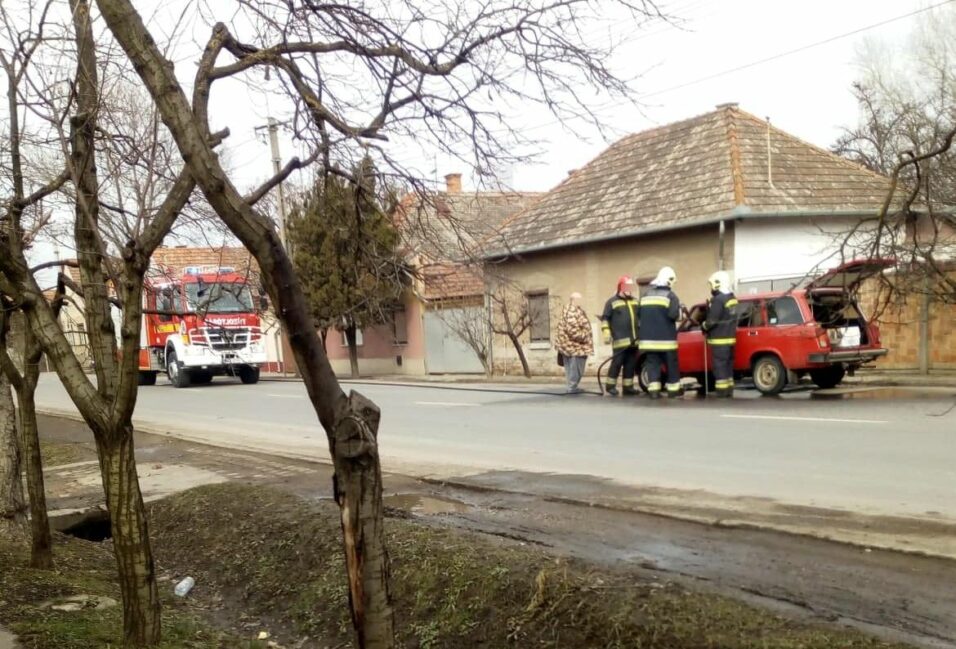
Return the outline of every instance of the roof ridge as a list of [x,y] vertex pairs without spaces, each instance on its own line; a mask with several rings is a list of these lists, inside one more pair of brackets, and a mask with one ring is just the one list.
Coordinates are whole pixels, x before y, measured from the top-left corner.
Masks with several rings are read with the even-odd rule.
[[771,122],[765,119],[762,119],[746,111],[739,108],[731,108],[743,117],[765,128],[769,126],[770,130],[776,134],[798,143],[843,165],[865,173],[875,178],[883,180],[887,180],[886,176],[878,172],[872,170],[863,165],[790,133],[779,128]]
[[746,204],[746,195],[741,166],[740,151],[734,111],[733,107],[724,108],[726,118],[728,123],[728,141],[730,148],[731,178],[733,186],[734,203],[738,206]]

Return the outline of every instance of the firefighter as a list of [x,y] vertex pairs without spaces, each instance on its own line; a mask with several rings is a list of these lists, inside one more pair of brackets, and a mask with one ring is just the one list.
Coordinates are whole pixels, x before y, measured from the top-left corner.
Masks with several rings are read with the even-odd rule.
[[616,386],[618,376],[623,369],[622,387],[624,395],[635,395],[634,380],[637,361],[638,339],[638,319],[639,301],[633,297],[634,281],[628,276],[621,276],[618,281],[616,293],[607,301],[601,317],[604,342],[612,345],[613,355],[605,385],[606,393],[613,396],[618,394]]
[[645,359],[647,370],[647,387],[650,398],[660,398],[662,391],[662,366],[666,366],[667,380],[665,387],[669,397],[679,397],[683,395],[678,364],[677,324],[681,311],[679,299],[672,290],[677,275],[671,267],[663,267],[651,283],[650,287],[640,300],[639,316],[641,324],[640,350]]
[[734,381],[733,370],[737,323],[737,300],[732,291],[729,275],[723,271],[717,271],[710,276],[709,281],[712,296],[708,303],[707,316],[702,326],[707,338],[707,345],[712,354],[716,396],[722,398],[729,398],[733,397]]

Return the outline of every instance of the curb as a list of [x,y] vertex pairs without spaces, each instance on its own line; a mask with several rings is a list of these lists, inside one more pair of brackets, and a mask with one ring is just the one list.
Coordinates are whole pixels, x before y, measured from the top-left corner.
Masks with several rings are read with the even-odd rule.
[[[635,503],[629,504],[604,502],[598,499],[574,498],[471,483],[464,477],[441,478],[425,473],[417,475],[406,468],[406,472],[384,471],[385,475],[403,476],[427,484],[451,487],[471,491],[533,497],[549,501],[588,508],[598,508],[612,511],[650,515],[712,527],[760,530],[838,543],[868,551],[874,549],[907,555],[928,557],[956,561],[956,554],[922,548],[905,547],[906,541],[902,540],[898,543],[875,541],[866,543],[851,537],[849,530],[845,533],[802,528],[758,520],[747,520],[745,512],[729,512],[731,516],[707,516],[678,512],[661,505]],[[269,450],[247,444],[231,442],[227,444],[168,427],[134,423],[134,431],[164,437],[168,437],[215,448],[221,448],[327,466],[333,465],[330,458],[282,450]],[[37,408],[37,414],[80,422],[84,421],[78,413],[50,408]],[[752,511],[751,516],[760,516]]]

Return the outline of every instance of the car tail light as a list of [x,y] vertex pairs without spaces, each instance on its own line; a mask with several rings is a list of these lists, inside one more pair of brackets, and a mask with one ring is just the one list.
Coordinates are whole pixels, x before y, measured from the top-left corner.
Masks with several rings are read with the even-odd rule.
[[822,328],[818,328],[816,332],[816,338],[819,349],[825,349],[829,348],[830,344],[829,336],[826,330]]

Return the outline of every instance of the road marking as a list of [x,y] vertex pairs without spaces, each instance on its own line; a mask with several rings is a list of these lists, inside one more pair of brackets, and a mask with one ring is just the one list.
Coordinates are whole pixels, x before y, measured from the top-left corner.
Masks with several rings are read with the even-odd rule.
[[847,423],[874,424],[881,424],[890,423],[886,420],[849,419],[835,418],[825,418],[807,417],[785,416],[759,415],[746,415],[722,414],[722,418],[751,419],[774,420],[801,421],[812,422]]
[[293,395],[285,394],[271,393],[267,393],[267,397],[285,398],[289,398],[300,399],[307,397],[304,395]]
[[416,401],[415,405],[432,406],[459,407],[479,407],[482,405],[475,403],[453,402],[445,402],[423,401]]

